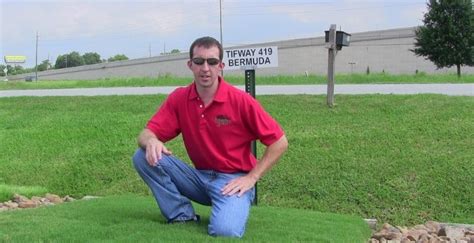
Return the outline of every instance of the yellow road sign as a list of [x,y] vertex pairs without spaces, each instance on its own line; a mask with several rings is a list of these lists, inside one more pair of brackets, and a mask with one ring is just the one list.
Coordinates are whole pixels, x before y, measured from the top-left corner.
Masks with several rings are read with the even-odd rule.
[[26,60],[26,56],[4,56],[4,59],[6,63],[24,63]]

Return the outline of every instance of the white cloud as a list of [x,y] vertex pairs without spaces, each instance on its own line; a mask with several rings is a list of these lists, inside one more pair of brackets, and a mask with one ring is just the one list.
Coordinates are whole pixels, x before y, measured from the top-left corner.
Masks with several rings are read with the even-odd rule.
[[[421,12],[424,8],[424,3],[412,1],[362,1],[346,0],[344,1],[321,2],[318,4],[305,4],[289,6],[276,6],[271,8],[271,11],[288,17],[304,24],[309,24],[313,23],[316,26],[322,26],[329,29],[329,25],[333,23],[342,27],[344,31],[356,32],[404,26],[404,27],[413,26],[417,19],[422,15]],[[398,12],[398,9],[403,9],[403,12]]]
[[126,34],[147,33],[157,35],[165,35],[174,33],[180,30],[187,22],[185,14],[186,5],[178,3],[139,2],[107,1],[96,2],[88,1],[84,2],[70,1],[49,1],[47,2],[14,2],[2,3],[2,33],[8,33],[9,38],[19,39],[34,35],[35,31],[39,31],[41,36],[47,39],[71,39],[85,37],[104,36],[107,34],[121,35]]

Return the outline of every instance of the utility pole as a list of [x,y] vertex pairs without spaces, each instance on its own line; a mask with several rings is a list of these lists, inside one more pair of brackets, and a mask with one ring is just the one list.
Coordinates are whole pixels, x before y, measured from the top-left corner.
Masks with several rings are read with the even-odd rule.
[[336,46],[336,27],[335,23],[330,25],[329,36],[329,41],[327,45],[328,49],[328,75],[327,96],[327,104],[331,109],[334,105],[334,77],[335,63],[335,59],[337,51]]
[[[219,0],[220,14],[220,41],[222,48],[224,48],[223,45],[223,40],[222,25],[222,0]],[[224,72],[222,69],[221,71],[221,75],[223,78],[224,74]]]
[[35,81],[38,81],[38,74],[37,72],[38,66],[37,62],[38,64],[38,40],[39,36],[38,35],[38,30],[36,33],[36,57],[35,72]]
[[220,14],[220,42],[223,47],[223,40],[222,25],[222,0],[219,0]]

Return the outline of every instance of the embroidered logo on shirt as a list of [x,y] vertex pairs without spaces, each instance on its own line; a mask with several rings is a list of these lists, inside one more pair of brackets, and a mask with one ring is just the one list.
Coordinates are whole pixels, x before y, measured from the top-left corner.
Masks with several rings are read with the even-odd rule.
[[225,115],[217,115],[215,119],[216,124],[218,127],[222,126],[229,125],[231,122],[230,118]]

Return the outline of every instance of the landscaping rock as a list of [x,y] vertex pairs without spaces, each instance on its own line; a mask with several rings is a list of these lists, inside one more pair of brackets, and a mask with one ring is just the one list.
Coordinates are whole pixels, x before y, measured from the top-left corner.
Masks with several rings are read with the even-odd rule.
[[21,208],[33,208],[37,206],[37,203],[32,200],[26,199],[27,200],[23,200],[18,203],[18,207]]
[[25,201],[30,200],[26,197],[18,194],[14,194],[12,201],[16,203],[24,202]]
[[40,197],[34,196],[30,199],[22,195],[16,194],[11,198],[13,199],[6,202],[0,202],[0,212],[18,209],[33,208],[41,206],[46,206],[58,204],[65,202],[71,202],[76,200],[70,196],[66,196],[63,198],[57,195],[48,193],[44,197]]
[[387,223],[385,223],[380,231],[374,234],[373,234],[372,238],[374,238],[380,241],[385,240],[401,240],[402,236],[402,235],[401,231],[397,228]]
[[376,230],[377,226],[377,220],[375,219],[364,219],[364,220],[369,226],[372,230]]
[[[6,202],[0,202],[0,212],[18,209],[33,208],[41,206],[47,206],[54,205],[66,202],[72,202],[76,200],[72,197],[68,195],[63,198],[54,194],[48,193],[43,197],[34,196],[30,199],[22,195],[16,194],[12,197],[12,199]],[[100,197],[94,196],[85,196],[82,200],[87,200],[99,198]]]
[[422,238],[422,236],[426,236],[428,235],[428,231],[427,230],[419,229],[412,229],[407,231],[406,236],[409,240],[416,241]]
[[68,195],[66,196],[65,196],[63,200],[65,201],[63,202],[71,202],[76,200],[72,197]]
[[410,243],[416,242],[417,243],[470,243],[474,243],[474,225],[460,224],[452,224],[440,223],[433,221],[429,221],[423,225],[418,225],[408,228],[401,226],[394,227],[386,223],[379,231],[374,233],[368,242],[373,243],[389,242]]
[[88,196],[85,196],[81,199],[84,200],[88,200],[100,198],[101,197],[86,195]]
[[10,209],[13,209],[18,208],[18,203],[14,202],[12,202],[11,200],[6,202],[2,203],[5,204],[3,205]]
[[441,229],[440,223],[433,221],[428,221],[425,225],[428,230],[429,235],[430,234],[434,234],[438,235],[439,234],[439,230]]
[[465,233],[466,230],[463,228],[454,227],[450,226],[446,226],[440,230],[440,235],[446,236],[452,239],[454,239],[464,237]]
[[45,198],[49,200],[49,202],[56,204],[63,203],[63,199],[57,195],[53,194],[48,194],[50,193],[46,194]]

